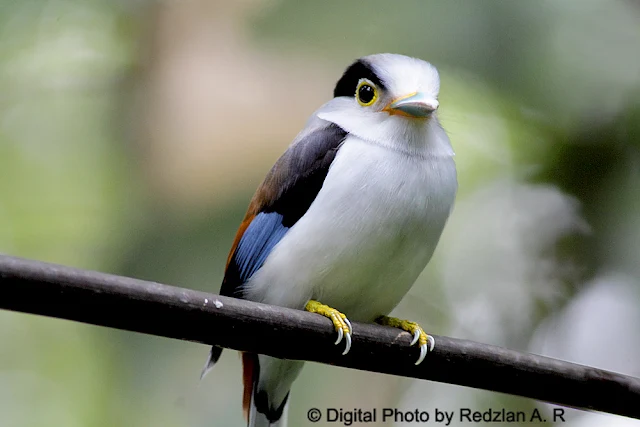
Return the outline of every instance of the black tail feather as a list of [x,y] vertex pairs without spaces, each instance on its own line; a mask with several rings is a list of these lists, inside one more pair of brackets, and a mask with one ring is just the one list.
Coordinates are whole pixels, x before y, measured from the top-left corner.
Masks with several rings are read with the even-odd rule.
[[203,379],[210,370],[212,369],[219,359],[223,350],[222,347],[213,346],[210,351],[207,361],[201,373],[200,379]]

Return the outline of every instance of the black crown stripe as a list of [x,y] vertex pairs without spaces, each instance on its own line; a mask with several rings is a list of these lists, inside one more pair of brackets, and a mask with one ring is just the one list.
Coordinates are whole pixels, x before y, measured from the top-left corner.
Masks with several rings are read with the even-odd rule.
[[362,60],[358,60],[348,67],[336,85],[334,91],[334,97],[338,97],[345,96],[350,97],[354,96],[360,79],[365,78],[369,80],[381,89],[385,88],[384,84],[376,74],[371,65]]

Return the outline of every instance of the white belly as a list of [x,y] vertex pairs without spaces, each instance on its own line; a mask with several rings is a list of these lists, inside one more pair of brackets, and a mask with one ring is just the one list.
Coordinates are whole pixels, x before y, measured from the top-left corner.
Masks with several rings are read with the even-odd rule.
[[457,186],[455,167],[452,157],[418,158],[365,142],[350,135],[340,149],[332,165],[321,190],[307,212],[274,248],[264,264],[246,284],[246,298],[266,303],[302,309],[309,299],[316,299],[343,312],[354,321],[371,321],[379,315],[388,313],[396,306],[412,285],[431,257],[452,207]]

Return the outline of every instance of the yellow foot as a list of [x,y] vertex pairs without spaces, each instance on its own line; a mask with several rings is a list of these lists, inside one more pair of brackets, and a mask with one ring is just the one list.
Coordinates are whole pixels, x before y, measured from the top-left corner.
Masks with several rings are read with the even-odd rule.
[[345,355],[350,351],[351,345],[352,325],[344,314],[337,310],[314,300],[310,300],[306,305],[305,310],[314,313],[319,314],[328,318],[332,321],[338,334],[338,337],[335,343],[336,345],[340,343],[344,336],[346,343],[346,348],[342,354]]
[[426,334],[422,328],[417,323],[392,317],[385,316],[381,316],[376,319],[376,322],[382,325],[398,328],[411,333],[414,337],[410,345],[414,345],[417,341],[420,347],[420,355],[415,365],[419,365],[425,358],[428,351],[433,351],[435,344],[435,339],[431,336]]

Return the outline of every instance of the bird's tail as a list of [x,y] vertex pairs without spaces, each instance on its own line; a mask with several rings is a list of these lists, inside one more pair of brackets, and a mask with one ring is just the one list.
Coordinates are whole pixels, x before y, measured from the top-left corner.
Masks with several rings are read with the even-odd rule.
[[287,427],[287,410],[288,404],[285,403],[284,411],[279,419],[275,421],[270,421],[267,415],[257,411],[255,406],[252,402],[249,415],[248,427]]
[[297,376],[303,364],[303,362],[277,359],[266,356],[243,353],[243,380],[244,386],[243,407],[248,423],[248,427],[287,427],[287,419],[289,390],[293,381]]
[[221,347],[213,346],[210,351],[207,361],[201,373],[200,379],[203,379],[207,374],[207,373],[211,371],[219,359],[223,350]]

